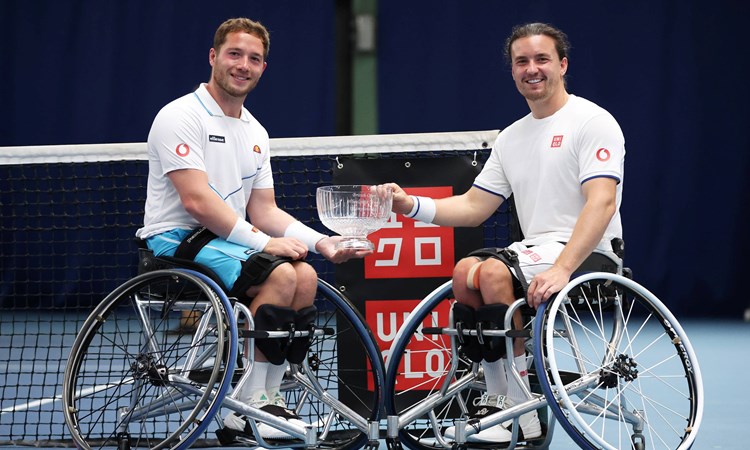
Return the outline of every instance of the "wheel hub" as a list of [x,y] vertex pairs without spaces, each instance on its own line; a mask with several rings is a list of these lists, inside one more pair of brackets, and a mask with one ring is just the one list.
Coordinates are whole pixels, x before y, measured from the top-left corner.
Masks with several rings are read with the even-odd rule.
[[615,360],[609,368],[603,368],[600,373],[600,384],[606,388],[613,388],[617,386],[620,378],[626,382],[630,382],[636,379],[638,375],[637,363],[633,358],[621,353],[615,359]]
[[155,386],[164,386],[168,381],[168,377],[169,373],[168,369],[165,365],[155,363],[153,356],[145,353],[141,353],[136,357],[135,361],[131,364],[131,368],[134,378],[139,379],[145,379]]

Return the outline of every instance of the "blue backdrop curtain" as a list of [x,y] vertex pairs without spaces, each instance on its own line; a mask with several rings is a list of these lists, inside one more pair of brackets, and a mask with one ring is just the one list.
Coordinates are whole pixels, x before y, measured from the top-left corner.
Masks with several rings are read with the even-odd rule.
[[[502,43],[515,23],[545,20],[567,31],[572,43],[568,81],[569,91],[599,103],[618,119],[626,136],[627,159],[623,214],[628,263],[638,280],[662,298],[680,315],[739,315],[750,302],[743,294],[744,256],[750,251],[748,214],[750,154],[746,137],[749,97],[746,28],[750,5],[744,0],[652,1],[605,2],[596,0],[515,2],[480,0],[378,0],[378,104],[380,133],[402,133],[501,129],[529,111],[516,91],[502,56]],[[270,28],[272,41],[268,70],[245,104],[274,137],[334,135],[336,83],[334,1],[252,0],[197,1],[4,0],[0,6],[0,146],[145,141],[153,117],[165,103],[188,92],[209,76],[208,53],[216,26],[226,18],[240,15],[257,18]]]

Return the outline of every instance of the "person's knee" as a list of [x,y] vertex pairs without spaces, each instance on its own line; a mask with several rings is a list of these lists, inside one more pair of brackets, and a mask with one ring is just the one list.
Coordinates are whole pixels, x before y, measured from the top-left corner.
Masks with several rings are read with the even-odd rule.
[[312,266],[303,262],[301,262],[294,265],[296,273],[295,298],[309,298],[311,302],[303,302],[305,305],[296,305],[302,307],[312,304],[317,288],[317,284],[318,280],[317,273]]
[[458,262],[454,268],[452,278],[454,290],[457,289],[462,290],[467,289],[467,277],[470,270],[476,265],[482,263],[476,258],[471,257],[462,259]]
[[290,306],[296,289],[297,281],[297,272],[291,264],[281,264],[274,268],[268,276],[261,287],[261,291],[273,292],[273,301],[268,302],[273,304]]
[[481,272],[473,274],[478,281],[479,286],[491,286],[494,290],[499,292],[501,299],[507,297],[513,297],[513,277],[507,265],[501,261],[491,258],[483,262]]

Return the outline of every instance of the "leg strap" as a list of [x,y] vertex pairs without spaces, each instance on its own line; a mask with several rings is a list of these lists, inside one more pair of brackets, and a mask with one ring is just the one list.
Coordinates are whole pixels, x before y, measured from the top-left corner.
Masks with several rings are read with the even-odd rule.
[[460,350],[473,362],[480,362],[482,359],[482,351],[477,337],[463,335],[462,331],[476,328],[476,311],[468,305],[456,302],[453,306],[454,327],[459,331],[457,338]]
[[[295,328],[295,319],[296,313],[292,308],[279,306],[268,304],[264,304],[258,307],[254,316],[255,329],[259,331],[293,331]],[[265,355],[269,362],[275,365],[280,365],[286,361],[291,339],[269,338],[257,338],[255,341],[256,347]]]
[[489,362],[494,362],[506,355],[505,337],[492,337],[480,335],[482,330],[500,330],[504,329],[504,319],[509,306],[502,304],[482,305],[477,311],[476,315],[479,320],[477,322],[477,330],[480,332],[478,338],[481,345],[481,351],[484,359]]
[[290,259],[261,252],[254,252],[242,265],[241,271],[230,292],[228,295],[241,298],[245,296],[245,292],[251,287],[263,283],[277,266],[286,262],[290,261]]
[[292,363],[299,364],[303,361],[311,345],[314,338],[311,333],[315,330],[315,321],[317,317],[317,308],[313,305],[301,309],[295,313],[295,326],[296,330],[305,331],[310,331],[311,335],[307,337],[294,338],[289,347],[287,354],[287,360]]
[[483,248],[471,252],[466,256],[473,256],[481,258],[486,258],[491,257],[499,260],[506,264],[509,267],[514,269],[515,273],[511,272],[515,281],[514,284],[514,289],[516,298],[526,298],[528,289],[528,284],[521,268],[517,253],[513,250],[508,248]]

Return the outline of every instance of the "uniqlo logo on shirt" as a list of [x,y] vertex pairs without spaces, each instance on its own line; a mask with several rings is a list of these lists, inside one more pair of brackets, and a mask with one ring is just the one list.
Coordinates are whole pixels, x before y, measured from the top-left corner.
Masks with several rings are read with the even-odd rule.
[[552,137],[551,148],[561,147],[563,138],[563,135],[557,135]]
[[[454,261],[454,228],[422,223],[393,213],[384,227],[369,236],[375,247],[375,252],[364,259],[365,279],[396,278],[417,278],[448,277],[452,276]],[[452,193],[452,186],[405,188],[407,194],[439,198],[450,197]]]

